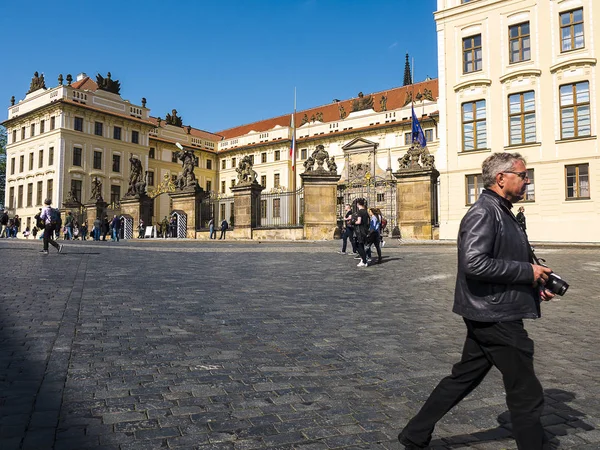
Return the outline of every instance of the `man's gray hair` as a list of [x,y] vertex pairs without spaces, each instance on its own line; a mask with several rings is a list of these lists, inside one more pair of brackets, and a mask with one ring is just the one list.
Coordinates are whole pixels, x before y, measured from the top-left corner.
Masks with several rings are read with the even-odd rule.
[[520,153],[498,152],[499,153],[494,153],[490,156],[486,158],[482,164],[482,175],[484,187],[489,188],[496,184],[496,175],[500,173],[510,171],[516,162],[521,161],[526,165],[526,161]]

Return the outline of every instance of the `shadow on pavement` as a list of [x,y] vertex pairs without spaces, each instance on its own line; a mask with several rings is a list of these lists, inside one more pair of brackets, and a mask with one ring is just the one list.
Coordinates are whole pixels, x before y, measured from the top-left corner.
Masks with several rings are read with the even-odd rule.
[[[589,431],[594,430],[593,426],[588,424],[582,420],[586,414],[573,408],[566,404],[576,398],[574,393],[558,389],[545,389],[545,407],[542,416],[542,422],[549,442],[546,450],[560,448],[560,442],[556,437],[572,434],[578,430]],[[475,433],[452,436],[434,440],[429,444],[433,448],[461,448],[468,444],[482,443],[512,439],[512,425],[509,412],[506,411],[499,415],[497,419],[500,425],[496,428],[481,431]]]

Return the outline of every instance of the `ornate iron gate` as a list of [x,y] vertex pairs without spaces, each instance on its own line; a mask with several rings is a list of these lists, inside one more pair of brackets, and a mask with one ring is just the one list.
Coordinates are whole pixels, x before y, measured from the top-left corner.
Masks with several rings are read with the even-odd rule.
[[368,171],[364,176],[350,180],[344,184],[340,184],[337,189],[338,223],[343,222],[344,210],[344,204],[351,204],[354,212],[356,209],[356,199],[361,198],[365,199],[367,208],[373,207],[380,208],[382,215],[389,221],[385,232],[390,233],[397,225],[397,219],[398,215],[397,206],[397,184],[396,179],[391,176],[385,177],[372,177]]

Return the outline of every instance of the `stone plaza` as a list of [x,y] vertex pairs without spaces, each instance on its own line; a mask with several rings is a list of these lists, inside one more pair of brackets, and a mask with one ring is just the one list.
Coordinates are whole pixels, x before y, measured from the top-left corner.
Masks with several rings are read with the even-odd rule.
[[[460,357],[465,330],[462,320],[451,312],[456,266],[456,246],[440,244],[403,244],[390,240],[383,249],[384,263],[359,270],[353,257],[336,254],[340,242],[218,242],[139,240],[116,243],[67,241],[64,254],[39,255],[40,241],[0,241],[1,285],[0,447],[4,450],[83,449],[399,449],[396,434]],[[598,359],[600,295],[593,281],[600,271],[600,248],[538,247],[537,254],[572,285],[564,298],[543,305],[543,318],[526,325],[536,344],[536,370],[545,390],[546,402],[543,423],[557,449],[600,449],[600,363]],[[514,449],[501,378],[493,369],[484,382],[437,425],[432,449]]]

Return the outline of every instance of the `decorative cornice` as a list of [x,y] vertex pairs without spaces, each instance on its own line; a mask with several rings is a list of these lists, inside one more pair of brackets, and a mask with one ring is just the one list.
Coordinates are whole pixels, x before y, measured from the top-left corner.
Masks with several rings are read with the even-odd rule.
[[542,71],[538,69],[523,69],[515,71],[506,74],[500,77],[499,81],[503,84],[510,80],[521,77],[537,77],[541,76]]
[[571,59],[554,65],[550,67],[550,72],[553,74],[560,70],[565,69],[569,67],[584,66],[596,66],[597,58],[577,58],[575,59]]
[[489,86],[492,84],[492,80],[484,78],[476,78],[478,79],[474,79],[463,82],[456,85],[453,88],[455,92],[466,89],[467,87],[481,85]]

